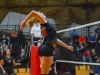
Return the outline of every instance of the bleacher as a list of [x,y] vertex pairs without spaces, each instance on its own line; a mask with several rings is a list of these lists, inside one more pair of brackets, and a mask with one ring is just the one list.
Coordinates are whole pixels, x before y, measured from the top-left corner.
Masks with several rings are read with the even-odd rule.
[[18,68],[14,69],[14,71],[15,75],[30,75],[30,69],[28,68]]

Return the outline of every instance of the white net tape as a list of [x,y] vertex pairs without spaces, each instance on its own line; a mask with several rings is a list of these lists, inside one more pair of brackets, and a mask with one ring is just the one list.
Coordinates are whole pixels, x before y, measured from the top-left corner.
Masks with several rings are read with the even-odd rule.
[[66,61],[68,60],[64,61],[66,60],[56,60],[56,62],[60,62],[67,63],[79,64],[92,65],[100,65],[99,63],[94,63],[82,62],[70,61]]
[[92,26],[100,23],[100,21],[96,21],[98,22],[94,22],[86,24],[79,26],[70,28],[57,31],[57,33],[60,33],[68,31],[75,29],[77,29],[85,27]]

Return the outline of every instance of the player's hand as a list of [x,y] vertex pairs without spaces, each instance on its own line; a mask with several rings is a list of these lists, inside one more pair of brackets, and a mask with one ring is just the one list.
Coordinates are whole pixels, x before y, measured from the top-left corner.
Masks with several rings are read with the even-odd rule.
[[57,71],[54,71],[54,74],[57,75]]
[[73,51],[73,47],[71,46],[67,46],[70,48],[67,48],[71,51]]
[[19,67],[21,64],[22,63],[18,63]]
[[4,70],[3,69],[3,74],[6,75],[6,71]]

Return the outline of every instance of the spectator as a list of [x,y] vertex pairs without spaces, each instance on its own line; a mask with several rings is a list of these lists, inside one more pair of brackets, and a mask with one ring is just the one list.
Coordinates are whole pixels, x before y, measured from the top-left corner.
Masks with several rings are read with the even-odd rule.
[[80,44],[81,42],[86,48],[86,38],[82,33],[81,36],[80,35],[78,40]]
[[78,31],[74,29],[75,30],[71,30],[70,32],[71,36],[71,41],[75,42],[75,43],[79,41],[77,41],[78,39]]
[[92,62],[92,57],[91,59],[92,54],[89,50],[88,48],[85,52],[84,50],[83,57],[83,62],[88,62],[86,61],[91,62]]
[[11,44],[10,43],[9,48],[11,52],[11,54],[14,58],[15,56],[16,58],[18,51],[15,45]]
[[26,61],[26,56],[25,51],[26,50],[22,49],[20,54],[16,57],[16,62],[20,63],[24,63],[25,59]]
[[25,41],[24,34],[23,36],[23,31],[20,30],[18,33],[18,42],[19,48],[22,48],[24,43],[23,41]]
[[18,33],[14,30],[16,29],[13,29],[10,34],[10,41],[12,44],[16,44],[17,42]]
[[95,29],[96,36],[97,40],[100,40],[100,24],[97,29]]
[[2,45],[2,49],[5,51],[6,51],[8,47],[4,42]]
[[3,45],[4,42],[8,47],[9,45],[9,40],[5,37],[7,36],[3,35],[1,41],[0,41]]
[[2,50],[2,43],[0,41],[0,50]]
[[73,42],[69,42],[69,46],[72,46],[73,47],[73,51],[76,55],[77,53],[76,47]]
[[[35,23],[31,30],[31,34],[33,35],[33,41],[38,41],[40,39],[41,35],[41,27],[39,22],[38,22],[36,23]],[[37,46],[37,43],[34,43],[35,46]]]
[[95,62],[96,62],[96,61],[98,57],[98,56],[94,48],[92,50],[92,61]]
[[77,45],[77,50],[80,54],[81,51],[82,54],[85,48],[85,46],[80,42],[78,46]]
[[0,60],[5,56],[3,48],[1,51],[0,49]]
[[96,44],[96,35],[95,37],[91,31],[90,37],[89,35],[88,40],[88,47],[91,48],[91,47],[94,48]]

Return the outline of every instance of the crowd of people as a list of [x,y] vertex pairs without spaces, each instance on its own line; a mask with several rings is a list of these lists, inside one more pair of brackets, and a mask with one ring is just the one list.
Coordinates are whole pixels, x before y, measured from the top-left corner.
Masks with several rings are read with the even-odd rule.
[[22,64],[23,65],[26,60],[26,58],[25,49],[21,49],[17,47],[18,43],[18,33],[13,29],[11,32],[9,37],[5,37],[7,36],[5,34],[1,35],[0,40],[0,63],[1,61],[0,66],[2,70],[4,75],[8,74],[13,75],[14,73],[14,69],[13,65],[18,66],[16,65],[21,65]]
[[[70,32],[71,36],[71,42],[73,43],[74,51],[76,55],[81,55],[82,59],[81,61],[86,62],[88,62],[93,63],[91,62],[96,63],[98,63],[98,61],[97,61],[100,57],[100,26],[99,24],[97,30],[96,28],[94,32],[90,32],[90,35],[89,36],[85,36],[84,34],[79,35],[78,31],[77,30],[73,30]],[[98,74],[96,75],[100,75],[100,69],[99,71],[98,69],[99,65],[97,68],[97,65],[94,69],[98,70],[95,72]],[[76,60],[79,61],[81,60]]]

